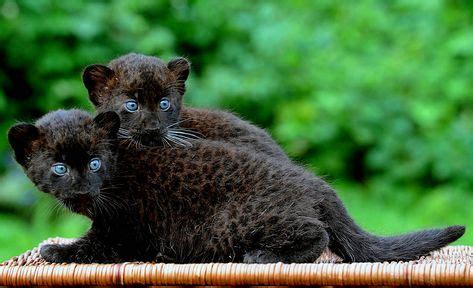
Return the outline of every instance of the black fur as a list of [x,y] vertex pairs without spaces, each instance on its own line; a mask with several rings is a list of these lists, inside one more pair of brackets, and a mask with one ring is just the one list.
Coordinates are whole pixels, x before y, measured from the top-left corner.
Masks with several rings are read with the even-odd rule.
[[[119,126],[119,117],[112,112],[98,115],[94,120],[84,112],[74,110],[49,113],[36,123],[40,138],[33,140],[41,145],[31,145],[14,137],[11,143],[16,153],[25,146],[34,147],[29,160],[23,164],[29,177],[41,190],[52,194],[72,210],[91,218],[93,223],[89,232],[71,245],[50,245],[42,248],[41,255],[50,262],[92,262],[157,261],[181,263],[198,262],[244,262],[249,263],[288,262],[310,262],[315,260],[325,248],[329,247],[346,261],[374,261],[411,260],[448,244],[463,235],[465,227],[453,226],[445,229],[429,230],[393,237],[379,237],[366,233],[353,222],[336,194],[325,182],[298,166],[242,148],[210,140],[193,140],[191,147],[161,147],[136,149],[125,142],[119,143],[113,136]],[[51,172],[50,166],[57,161],[65,162],[70,168],[71,177],[60,181]],[[87,161],[93,157],[100,157],[104,168],[93,174],[85,168]]]
[[[113,60],[106,66],[98,64],[92,65],[86,68],[83,74],[84,84],[88,90],[90,100],[96,107],[98,112],[113,111],[119,114],[121,119],[121,132],[119,136],[129,142],[134,146],[188,146],[190,140],[196,138],[202,138],[224,142],[230,145],[247,148],[276,158],[283,161],[289,161],[288,157],[266,131],[247,122],[228,112],[193,108],[181,105],[186,88],[185,82],[190,74],[190,62],[183,58],[177,58],[172,60],[167,64],[158,58],[134,53],[130,53]],[[138,101],[139,111],[131,113],[124,108],[124,103],[130,99]],[[171,102],[171,108],[165,112],[159,109],[159,101],[164,98],[168,98]]]

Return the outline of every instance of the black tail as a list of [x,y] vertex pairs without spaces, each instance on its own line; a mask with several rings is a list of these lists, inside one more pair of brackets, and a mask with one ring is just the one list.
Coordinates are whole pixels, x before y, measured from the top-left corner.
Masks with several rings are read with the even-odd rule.
[[461,237],[465,231],[465,226],[453,226],[442,229],[435,229],[419,231],[392,237],[379,237],[363,231],[353,220],[349,215],[339,199],[333,194],[334,198],[329,203],[325,219],[328,225],[327,231],[330,239],[329,249],[344,259],[345,262],[372,262],[395,261],[404,261],[413,260],[445,246]]

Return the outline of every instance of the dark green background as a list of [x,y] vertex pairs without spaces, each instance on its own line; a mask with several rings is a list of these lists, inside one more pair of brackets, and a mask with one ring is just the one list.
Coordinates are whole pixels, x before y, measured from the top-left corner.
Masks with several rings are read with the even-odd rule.
[[[228,109],[267,129],[293,158],[329,181],[338,191],[356,220],[369,230],[383,235],[428,227],[452,224],[473,224],[473,23],[473,1],[211,1],[92,1],[0,0],[0,261],[34,246],[43,239],[54,236],[78,236],[89,226],[88,220],[55,207],[55,201],[35,190],[11,157],[6,137],[7,128],[19,120],[33,120],[49,110],[75,107],[91,109],[80,77],[83,67],[93,63],[105,63],[116,56],[133,51],[158,56],[166,60],[179,55],[188,57],[194,63],[185,101],[190,105]],[[473,244],[473,233],[469,231],[458,243]]]

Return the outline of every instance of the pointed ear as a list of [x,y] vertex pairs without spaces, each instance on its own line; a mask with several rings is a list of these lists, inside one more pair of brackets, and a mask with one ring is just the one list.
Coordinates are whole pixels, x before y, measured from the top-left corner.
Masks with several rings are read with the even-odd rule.
[[109,139],[113,139],[117,138],[117,134],[120,126],[120,119],[118,114],[114,112],[110,111],[106,112],[104,112],[99,114],[95,117],[93,121],[94,123],[94,128],[100,133]]
[[21,123],[14,126],[9,129],[8,134],[8,139],[10,144],[14,151],[16,161],[21,165],[26,168],[26,165],[33,152],[35,148],[34,142],[39,140],[40,133],[38,128],[33,125],[29,124]]
[[103,98],[107,96],[108,93],[104,93],[104,90],[110,89],[113,85],[115,81],[115,72],[106,66],[98,64],[94,64],[89,66],[84,70],[82,78],[83,82],[89,93],[89,98],[94,105],[97,106],[104,102]]
[[167,65],[168,69],[175,75],[177,79],[183,82],[185,82],[187,79],[189,75],[190,71],[190,62],[186,59],[181,57],[171,60]]

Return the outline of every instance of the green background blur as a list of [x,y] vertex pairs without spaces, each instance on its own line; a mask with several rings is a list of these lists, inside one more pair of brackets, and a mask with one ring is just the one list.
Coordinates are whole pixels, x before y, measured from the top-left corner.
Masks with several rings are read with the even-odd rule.
[[294,159],[325,178],[337,189],[354,218],[368,230],[382,234],[392,234],[416,229],[454,224],[470,225],[470,229],[458,243],[473,244],[473,69],[473,1],[222,1],[218,0],[188,1],[128,1],[94,2],[90,1],[0,0],[0,261],[32,247],[45,238],[55,236],[71,237],[81,235],[89,225],[88,220],[57,208],[50,197],[35,190],[11,156],[6,137],[7,128],[17,121],[30,121],[50,110],[75,107],[92,110],[81,80],[81,71],[89,64],[107,62],[115,57],[132,51],[158,56],[166,60],[179,55],[188,57],[194,65],[185,99],[189,105],[228,109],[267,129]]

